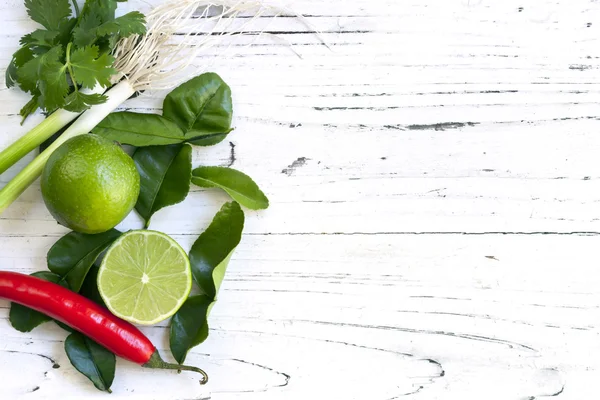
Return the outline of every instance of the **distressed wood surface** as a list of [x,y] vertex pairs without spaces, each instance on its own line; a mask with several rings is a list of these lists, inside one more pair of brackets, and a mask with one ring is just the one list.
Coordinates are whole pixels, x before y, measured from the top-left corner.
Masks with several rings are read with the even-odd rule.
[[[210,318],[211,338],[190,355],[189,362],[206,368],[212,379],[206,387],[199,386],[193,375],[144,370],[120,360],[111,399],[361,399],[470,399],[527,400],[551,398],[579,400],[597,398],[596,382],[600,372],[600,288],[597,255],[600,232],[600,174],[598,165],[600,116],[600,1],[504,0],[301,0],[292,3],[322,34],[330,50],[294,18],[262,19],[253,25],[284,38],[295,51],[268,36],[236,38],[237,54],[214,62],[213,67],[233,88],[236,130],[216,148],[195,148],[195,165],[231,165],[253,176],[272,200],[269,211],[248,213],[244,238],[229,267],[220,298]],[[48,324],[26,335],[13,330],[8,323],[8,303],[0,300],[0,399],[84,399],[107,398],[71,367],[63,351],[64,331]],[[55,223],[43,204],[37,184],[0,217],[1,268],[28,273],[45,269],[46,250],[66,231]],[[151,227],[169,233],[187,249],[227,198],[218,192],[196,188],[183,204],[158,212]],[[0,65],[5,67],[21,35],[32,29],[21,0],[6,0],[0,4]],[[42,119],[38,115],[21,128],[17,114],[26,96],[3,87],[0,91],[1,146],[7,145]],[[127,102],[124,109],[158,112],[164,92],[155,92]],[[142,329],[168,355],[166,324]],[[123,4],[122,10],[150,7],[141,0]],[[121,226],[139,228],[139,221],[132,215]],[[26,160],[0,178],[5,183]]]

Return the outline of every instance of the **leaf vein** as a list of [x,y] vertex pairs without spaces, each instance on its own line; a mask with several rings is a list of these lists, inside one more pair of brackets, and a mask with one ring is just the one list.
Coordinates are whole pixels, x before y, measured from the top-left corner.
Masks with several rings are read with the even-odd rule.
[[221,89],[222,85],[223,84],[219,84],[219,85],[215,91],[210,95],[208,99],[203,105],[196,115],[195,116],[194,120],[189,124],[187,131],[189,132],[196,123],[199,120],[208,104],[212,101],[217,94],[220,89]]

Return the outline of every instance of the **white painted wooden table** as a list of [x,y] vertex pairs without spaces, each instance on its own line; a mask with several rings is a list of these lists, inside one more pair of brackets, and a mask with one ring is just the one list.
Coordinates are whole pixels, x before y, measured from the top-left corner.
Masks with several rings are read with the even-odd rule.
[[[112,396],[99,392],[71,367],[62,349],[65,332],[49,323],[27,335],[15,331],[8,324],[8,303],[0,300],[0,399],[212,399],[216,400],[343,399],[378,400],[407,399],[596,399],[600,365],[600,39],[600,2],[585,0],[350,0],[338,1],[304,0],[293,3],[331,44],[331,52],[293,18],[278,19],[268,27],[293,44],[302,58],[267,37],[213,67],[234,89],[236,130],[219,147],[195,149],[195,164],[232,165],[254,177],[269,196],[273,206],[265,212],[248,213],[244,238],[231,264],[218,303],[211,316],[211,338],[191,354],[188,362],[205,368],[212,377],[207,387],[200,387],[194,375],[145,370],[120,360]],[[45,269],[46,250],[65,232],[45,210],[37,185],[0,217],[0,268],[28,273]],[[159,212],[151,227],[172,235],[188,248],[227,197],[216,192],[195,189],[184,204]],[[0,65],[6,65],[22,34],[31,29],[21,0],[4,0],[0,6]],[[0,90],[1,146],[8,144],[40,120],[33,119],[21,128],[17,113],[26,98],[16,90]],[[165,94],[156,92],[125,103],[128,110],[156,110]],[[169,356],[166,329],[162,326],[143,330]],[[122,10],[148,6],[141,0],[123,4]],[[132,217],[124,225],[139,226]]]

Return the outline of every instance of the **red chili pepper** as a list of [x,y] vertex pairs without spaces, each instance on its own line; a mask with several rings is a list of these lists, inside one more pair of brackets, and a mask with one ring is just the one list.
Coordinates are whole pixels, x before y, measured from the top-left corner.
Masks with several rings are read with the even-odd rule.
[[33,309],[49,316],[84,334],[118,356],[148,368],[172,369],[194,371],[203,375],[203,380],[199,383],[204,384],[209,380],[207,374],[199,368],[183,365],[167,363],[162,360],[156,348],[146,336],[132,324],[113,315],[107,309],[84,297],[59,285],[33,276],[12,272],[0,271],[0,297]]

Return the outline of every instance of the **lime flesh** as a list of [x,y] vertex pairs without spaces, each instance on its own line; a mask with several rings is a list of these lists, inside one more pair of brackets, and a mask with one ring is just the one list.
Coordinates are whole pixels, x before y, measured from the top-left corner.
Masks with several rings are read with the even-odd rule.
[[184,250],[171,238],[163,233],[147,230],[136,230],[124,234],[108,250],[101,264],[97,279],[99,292],[109,310],[115,315],[134,324],[151,325],[165,320],[175,314],[189,296],[192,284],[192,278],[189,260]]

